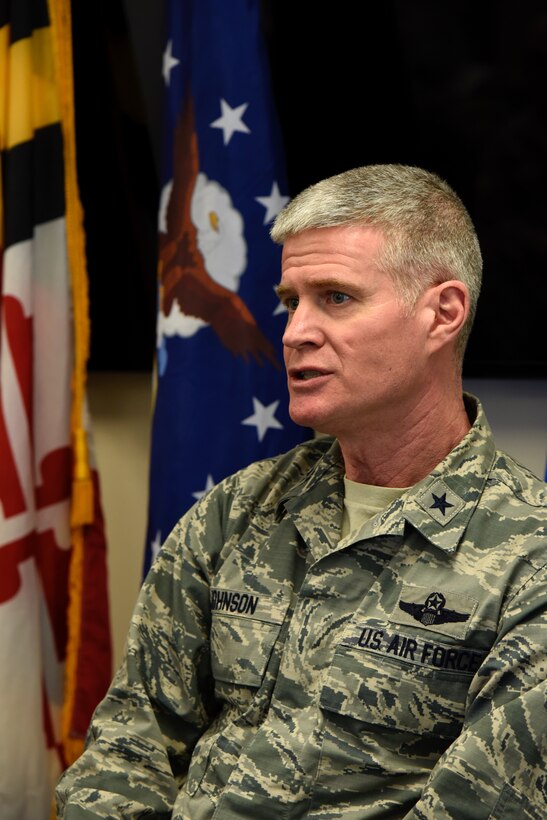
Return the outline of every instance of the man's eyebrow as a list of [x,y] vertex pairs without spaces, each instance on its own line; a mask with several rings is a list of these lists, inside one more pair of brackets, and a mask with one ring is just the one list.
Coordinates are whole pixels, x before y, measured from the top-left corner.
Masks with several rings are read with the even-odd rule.
[[290,294],[294,293],[293,289],[281,283],[275,287],[275,291],[277,295],[280,299]]
[[[316,290],[326,290],[328,289],[342,292],[353,293],[358,289],[358,285],[338,278],[326,278],[306,281],[306,287]],[[295,293],[295,289],[282,283],[275,288],[278,298],[282,298]]]

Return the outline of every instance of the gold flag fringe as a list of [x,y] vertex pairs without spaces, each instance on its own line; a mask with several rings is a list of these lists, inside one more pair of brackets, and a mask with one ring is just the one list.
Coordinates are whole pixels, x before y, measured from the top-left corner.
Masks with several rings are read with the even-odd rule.
[[71,730],[77,680],[77,667],[80,644],[84,557],[84,526],[93,522],[93,487],[89,462],[86,431],[84,425],[86,369],[89,352],[89,306],[83,213],[77,182],[70,0],[48,0],[58,87],[59,91],[64,153],[65,214],[68,260],[71,283],[74,337],[74,358],[72,380],[71,432],[73,456],[73,474],[71,504],[71,557],[69,579],[68,640],[66,661],[64,701],[61,722],[61,740],[67,765],[72,763],[83,751],[83,739],[72,735]]

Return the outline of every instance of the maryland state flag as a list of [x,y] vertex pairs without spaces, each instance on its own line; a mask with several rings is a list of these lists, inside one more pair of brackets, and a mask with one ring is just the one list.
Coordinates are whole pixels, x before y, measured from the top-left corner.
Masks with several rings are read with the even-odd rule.
[[182,513],[218,481],[252,461],[285,451],[311,434],[290,422],[281,351],[281,338],[287,314],[279,305],[274,289],[280,278],[280,249],[268,238],[271,221],[288,200],[280,135],[272,100],[265,46],[261,37],[260,0],[172,0],[168,12],[168,32],[163,61],[166,104],[163,181],[159,222],[159,302],[157,366],[158,380],[153,424],[149,524],[145,568]]
[[105,547],[95,472],[90,468],[88,437],[86,433],[84,390],[88,340],[86,279],[82,219],[76,186],[69,0],[27,0],[0,0],[0,140],[1,160],[0,215],[0,292],[1,326],[0,349],[0,815],[3,820],[41,820],[51,815],[53,783],[65,765],[78,755],[91,712],[109,683],[111,668],[105,565]]

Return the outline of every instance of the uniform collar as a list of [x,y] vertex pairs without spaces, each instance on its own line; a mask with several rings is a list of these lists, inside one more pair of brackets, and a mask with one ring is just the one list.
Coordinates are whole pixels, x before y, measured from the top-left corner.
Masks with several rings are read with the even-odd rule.
[[332,551],[336,546],[340,538],[344,493],[343,477],[344,473],[344,463],[338,443],[335,439],[323,437],[326,451],[305,476],[291,488],[289,492],[280,499],[278,507],[278,514],[282,514],[283,507],[291,518],[315,560]]
[[402,514],[404,519],[437,547],[450,552],[457,548],[465,532],[467,525],[479,502],[496,457],[496,450],[491,430],[481,405],[477,399],[469,394],[463,394],[468,414],[474,421],[468,433],[430,474],[404,495]]
[[[480,402],[468,393],[463,395],[470,420],[475,419],[468,433],[431,473],[396,500],[385,510],[368,521],[357,534],[359,540],[384,535],[403,535],[406,524],[410,525],[435,546],[448,552],[455,551],[480,499],[495,458],[495,447],[491,431]],[[350,545],[356,538],[340,540],[343,505],[343,461],[338,443],[332,439],[330,446],[305,477],[292,488],[280,501],[293,520],[316,560],[331,551]]]

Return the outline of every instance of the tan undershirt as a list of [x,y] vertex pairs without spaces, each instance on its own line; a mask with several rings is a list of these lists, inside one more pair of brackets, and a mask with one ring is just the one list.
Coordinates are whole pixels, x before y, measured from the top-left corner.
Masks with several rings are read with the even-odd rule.
[[395,488],[370,485],[352,481],[344,477],[345,494],[341,537],[344,538],[351,533],[357,530],[369,519],[377,513],[385,508],[393,501],[404,493],[409,488]]

